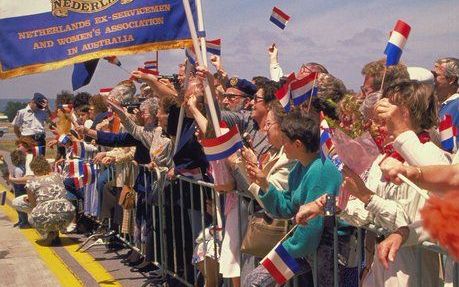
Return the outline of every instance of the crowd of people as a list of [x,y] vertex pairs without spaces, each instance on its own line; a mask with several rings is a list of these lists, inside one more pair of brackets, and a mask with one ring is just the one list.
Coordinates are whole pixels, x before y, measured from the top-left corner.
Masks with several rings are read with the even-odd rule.
[[[453,224],[459,221],[458,172],[456,155],[459,123],[459,59],[450,57],[436,60],[429,69],[399,64],[387,67],[383,58],[365,64],[362,70],[363,83],[359,92],[350,90],[321,64],[312,62],[303,64],[294,76],[298,80],[317,72],[316,94],[287,112],[275,95],[289,80],[279,64],[277,47],[273,45],[268,49],[270,78],[260,76],[244,79],[229,76],[218,55],[211,58],[215,73],[202,66],[192,66],[188,60],[178,67],[177,77],[164,77],[140,71],[131,72],[131,79],[119,83],[108,95],[62,92],[57,95],[55,112],[48,112],[48,100],[37,92],[27,107],[19,112],[13,122],[18,148],[10,154],[14,169],[9,178],[14,187],[16,198],[13,204],[18,210],[20,228],[35,227],[43,236],[44,244],[59,245],[59,232],[83,232],[82,217],[88,217],[100,224],[111,218],[111,227],[132,238],[139,251],[131,250],[122,261],[140,272],[154,271],[154,255],[158,252],[173,259],[175,252],[183,253],[184,261],[169,260],[164,267],[174,269],[191,284],[210,287],[220,285],[223,278],[228,278],[233,286],[276,286],[276,280],[266,267],[260,264],[261,256],[241,252],[241,244],[256,214],[263,214],[267,222],[275,221],[295,228],[281,245],[300,265],[295,276],[302,286],[313,286],[312,267],[317,259],[317,286],[333,286],[334,259],[333,227],[323,215],[330,197],[336,197],[345,190],[351,195],[346,203],[337,203],[336,218],[339,247],[339,286],[358,286],[359,275],[363,286],[413,286],[419,279],[423,286],[452,286],[454,259],[459,258],[459,235]],[[339,167],[322,153],[320,115],[329,121],[330,126],[352,137],[369,132],[380,154],[362,175],[347,166]],[[202,147],[202,140],[217,136],[205,92],[206,84],[210,87],[219,119],[229,128],[237,126],[245,146],[224,160],[209,161]],[[384,230],[385,236],[368,231],[364,235],[364,256],[361,262],[356,261],[356,240],[359,229],[371,226]],[[438,243],[450,253],[446,265],[439,264],[439,255],[422,247],[424,240]],[[178,175],[216,184],[214,190],[195,184],[182,184],[176,179]],[[179,252],[168,242],[160,245],[160,233],[184,247]],[[46,148],[57,148],[56,159],[44,158]],[[204,279],[193,282],[193,264],[198,268]],[[49,122],[55,138],[45,138],[45,122]],[[162,212],[166,215],[163,230],[156,231]],[[157,285],[168,279],[163,273],[155,278]],[[415,260],[419,260],[423,271],[418,275]],[[136,95],[136,82],[140,87],[140,93]],[[359,264],[365,272],[358,275]],[[406,183],[405,177],[417,185]],[[217,180],[223,173],[227,178]],[[202,218],[207,228],[202,228]]]

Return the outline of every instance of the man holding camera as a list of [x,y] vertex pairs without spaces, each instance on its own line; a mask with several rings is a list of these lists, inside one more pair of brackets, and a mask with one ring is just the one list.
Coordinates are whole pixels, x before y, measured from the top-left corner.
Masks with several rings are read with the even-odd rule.
[[14,132],[18,138],[22,136],[29,137],[33,138],[36,142],[38,146],[46,146],[45,122],[48,120],[49,116],[48,100],[45,96],[40,93],[35,93],[33,98],[24,109],[19,110],[16,115],[12,123],[14,128]]

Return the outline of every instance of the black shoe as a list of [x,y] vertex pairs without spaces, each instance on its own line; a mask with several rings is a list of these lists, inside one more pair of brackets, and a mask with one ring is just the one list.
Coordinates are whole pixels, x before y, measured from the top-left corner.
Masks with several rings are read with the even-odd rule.
[[137,265],[138,265],[143,262],[143,258],[139,255],[139,257],[135,260],[130,261],[126,264],[129,266],[133,267]]
[[143,262],[139,264],[132,268],[131,267],[131,272],[139,272],[143,273],[152,271],[154,269],[154,265],[150,262],[144,261]]
[[130,257],[134,251],[131,249],[125,254],[120,256],[120,259],[122,259],[122,261]]
[[120,261],[125,264],[129,264],[131,262],[138,261],[141,257],[141,256],[138,252],[134,251],[128,256],[128,257]]
[[16,227],[20,225],[20,222],[18,222],[12,225],[14,226],[12,227]]
[[61,244],[61,240],[59,236],[56,237],[52,240],[50,245],[53,246],[60,246]]

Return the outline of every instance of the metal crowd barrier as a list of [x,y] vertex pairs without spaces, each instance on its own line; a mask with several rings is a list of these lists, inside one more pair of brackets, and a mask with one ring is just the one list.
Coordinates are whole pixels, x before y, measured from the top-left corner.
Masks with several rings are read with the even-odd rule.
[[[220,197],[214,189],[214,185],[200,180],[195,180],[178,175],[175,185],[179,187],[174,189],[174,182],[165,182],[164,188],[159,187],[156,191],[146,190],[146,197],[152,192],[156,192],[158,196],[155,204],[135,207],[133,211],[135,215],[138,208],[151,208],[153,237],[153,264],[158,267],[159,271],[172,277],[187,286],[193,287],[198,273],[197,266],[191,264],[191,258],[187,257],[186,251],[193,250],[197,236],[206,229],[206,197],[211,200],[212,204],[211,226],[215,227],[219,225],[217,221],[217,205],[221,204]],[[357,231],[357,250],[358,274],[361,274],[363,258],[363,230],[368,230],[381,234],[385,234],[384,230],[378,229],[373,226],[367,226]],[[334,255],[334,285],[339,287],[338,262],[338,235],[336,224],[333,233]],[[239,237],[241,243],[243,237],[242,222],[241,213],[242,200],[253,200],[246,194],[238,193],[238,209]],[[116,237],[128,246],[144,255],[144,250],[135,245],[131,237],[121,234],[119,229]],[[448,256],[444,250],[431,243],[424,243],[421,247],[437,252],[445,258]],[[214,251],[213,259],[218,260],[217,252],[221,252],[217,242],[222,231],[213,232]],[[458,263],[454,263],[454,276],[453,287],[459,287],[459,270]],[[317,286],[317,258],[315,255],[312,266],[314,285]],[[159,174],[154,172],[150,177],[150,183],[152,187]],[[186,206],[184,199],[185,192],[189,192],[190,207]],[[198,196],[200,208],[195,210],[194,196]],[[300,286],[295,278],[285,286]],[[226,279],[222,281],[224,286],[231,286],[230,280]],[[421,274],[421,264],[417,264],[417,274]],[[419,276],[415,286],[422,286]],[[204,249],[207,253],[207,242],[204,240]],[[204,272],[207,276],[207,267],[204,263]],[[148,174],[144,173],[144,183]],[[190,226],[184,225],[188,219]],[[191,229],[191,234],[186,233]],[[220,276],[217,271],[216,277]],[[206,235],[202,234],[204,239]]]

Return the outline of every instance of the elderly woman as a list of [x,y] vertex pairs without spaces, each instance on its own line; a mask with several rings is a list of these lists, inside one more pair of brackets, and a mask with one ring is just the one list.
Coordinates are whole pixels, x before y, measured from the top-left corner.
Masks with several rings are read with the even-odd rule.
[[[258,191],[259,197],[265,208],[269,213],[278,218],[291,218],[303,204],[311,202],[324,194],[330,194],[335,195],[338,191],[341,181],[341,177],[338,171],[328,159],[323,162],[318,152],[319,148],[319,124],[314,118],[299,111],[294,111],[285,116],[281,124],[281,129],[284,135],[284,151],[288,159],[298,161],[288,175],[288,190],[279,189],[271,183]],[[282,244],[291,257],[298,259],[305,257],[312,257],[319,246],[324,228],[323,218],[317,217],[309,222],[307,226],[298,227],[293,233],[291,237],[287,238]],[[247,276],[243,286],[275,286],[275,281],[264,266],[260,265]],[[323,268],[330,257],[325,253],[319,256],[319,278],[320,286],[331,286],[330,281],[332,277],[329,272],[329,268]]]
[[[363,282],[363,286],[412,286],[416,269],[413,263],[419,251],[422,257],[418,259],[422,264],[421,282],[427,286],[438,286],[438,257],[433,253],[425,250],[418,250],[415,245],[428,238],[420,236],[424,233],[420,224],[414,224],[420,217],[419,212],[426,200],[405,183],[398,186],[387,181],[382,175],[382,170],[390,169],[403,163],[414,165],[443,164],[449,164],[449,160],[442,150],[430,142],[427,130],[436,125],[437,115],[436,99],[431,88],[416,81],[407,81],[390,86],[385,91],[375,110],[379,120],[384,124],[389,134],[394,140],[391,144],[387,144],[384,149],[385,153],[375,160],[369,171],[365,184],[360,177],[347,168],[343,169],[345,177],[343,185],[353,196],[344,210],[340,213],[340,217],[355,226],[363,226],[371,223],[390,232],[406,239],[405,245],[400,249],[397,258],[392,258],[392,262],[385,269],[381,261],[376,258]],[[303,208],[297,216],[297,220],[303,221],[308,218],[312,217],[311,210],[316,208],[312,206]]]
[[248,159],[246,167],[250,184],[248,190],[255,198],[260,205],[263,206],[263,204],[259,197],[259,193],[260,189],[267,190],[270,183],[271,184],[280,190],[288,190],[288,175],[294,164],[292,160],[288,159],[284,151],[281,124],[282,120],[285,115],[284,110],[277,101],[270,105],[270,107],[265,124],[264,130],[267,134],[268,141],[272,146],[270,150],[260,159],[260,163],[249,159],[254,155],[245,148],[242,153],[244,158]]
[[[66,198],[66,191],[63,183],[64,177],[56,173],[52,173],[50,165],[43,156],[37,156],[31,162],[30,167],[35,175],[28,180],[25,187],[27,191],[27,200],[31,209],[30,215],[31,223],[44,238],[44,243],[48,245],[54,245],[59,243],[59,231],[64,231],[75,215],[75,208]],[[13,206],[18,206],[14,202]]]

